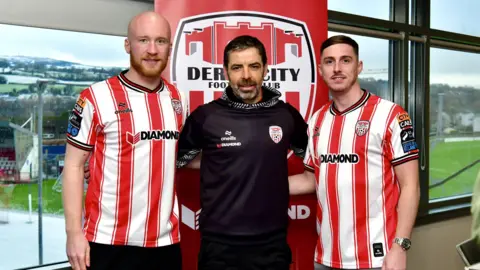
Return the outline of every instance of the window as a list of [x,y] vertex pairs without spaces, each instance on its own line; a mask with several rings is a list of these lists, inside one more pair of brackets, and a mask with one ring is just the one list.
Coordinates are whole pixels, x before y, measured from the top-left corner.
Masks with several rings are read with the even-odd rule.
[[429,192],[430,199],[442,198],[471,193],[476,176],[480,169],[480,83],[478,79],[480,75],[480,54],[468,53],[449,50],[432,48],[430,66],[431,70],[430,75],[430,174]]
[[390,16],[390,1],[382,0],[369,0],[367,5],[365,2],[354,0],[328,0],[328,9],[341,12],[349,13],[357,15],[371,17],[385,20],[389,20]]
[[[92,83],[117,74],[128,65],[128,57],[123,48],[124,38],[122,37],[44,29],[0,24],[0,35],[2,39],[0,46],[0,209],[0,249],[3,255],[1,264],[6,270],[57,262],[66,261],[65,246],[66,239],[61,194],[61,175],[65,151],[65,134],[69,115],[80,91]],[[42,200],[41,209],[38,204],[39,183],[38,148],[38,110],[42,107],[43,124],[43,159]],[[39,223],[41,218],[43,226],[41,243],[38,239]],[[42,90],[43,106],[39,106],[38,90]],[[44,253],[40,259],[39,248]],[[13,251],[10,256],[7,250]]]
[[391,100],[391,92],[389,88],[388,74],[389,70],[388,53],[388,40],[374,38],[356,35],[345,34],[331,31],[328,34],[329,37],[340,34],[349,36],[355,40],[359,46],[359,57],[362,62],[363,60],[363,70],[358,79],[361,87],[385,99]]
[[480,10],[480,1],[470,0],[445,1],[443,0],[431,0],[431,28],[474,36],[480,36],[480,29],[478,26],[479,22],[478,15],[478,10]]

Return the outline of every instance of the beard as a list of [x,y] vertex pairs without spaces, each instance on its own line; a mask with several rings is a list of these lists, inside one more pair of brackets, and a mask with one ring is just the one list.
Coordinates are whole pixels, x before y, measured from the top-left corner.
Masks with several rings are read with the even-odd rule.
[[[261,85],[259,85],[255,82],[252,80],[241,80],[239,84],[234,84],[230,83],[230,85],[233,91],[234,95],[246,103],[252,103],[259,97]],[[239,88],[245,86],[254,86],[256,87],[252,90],[248,91],[243,91]]]
[[[130,54],[130,61],[132,68],[136,71],[141,75],[145,77],[151,78],[160,77],[166,65],[166,61],[160,60],[160,63],[156,65],[153,67],[149,67],[145,65],[142,64],[142,60],[143,58],[138,61],[134,58],[132,54]],[[157,58],[152,58],[155,59],[159,59]]]

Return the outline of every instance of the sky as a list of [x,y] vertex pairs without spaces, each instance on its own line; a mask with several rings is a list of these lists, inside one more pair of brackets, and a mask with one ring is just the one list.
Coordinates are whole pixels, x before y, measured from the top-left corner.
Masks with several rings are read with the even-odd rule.
[[[444,83],[457,86],[461,86],[468,85],[480,89],[480,54],[460,52],[436,48],[432,48],[430,52],[430,79],[431,83]],[[480,18],[477,13],[480,8],[480,0],[431,0],[431,28],[470,35],[476,36],[480,36]],[[328,9],[338,11],[387,20],[389,19],[389,0],[328,0]],[[388,41],[386,40],[353,35],[349,35],[359,43],[360,57],[364,64],[364,70],[371,69],[382,69],[388,67]],[[329,32],[329,36],[339,33]]]
[[18,55],[40,57],[44,57],[61,60],[76,62],[81,64],[99,66],[110,66],[129,67],[129,58],[124,49],[124,37],[56,30],[28,27],[0,24],[0,35],[1,39],[0,46],[0,56],[13,56]]
[[[86,65],[128,67],[129,59],[123,48],[124,37],[62,31],[0,24],[0,55],[17,55],[45,57],[81,63]],[[470,85],[480,89],[480,54],[458,52],[431,48],[431,83],[446,83],[457,86]],[[476,13],[480,8],[480,0],[431,0],[432,13],[431,18],[431,27],[439,29],[480,36],[480,18]],[[360,45],[360,57],[364,64],[365,76],[369,72],[388,68],[388,40],[351,35]],[[389,0],[328,0],[328,9],[387,20],[389,16]],[[329,32],[330,36],[337,33]]]

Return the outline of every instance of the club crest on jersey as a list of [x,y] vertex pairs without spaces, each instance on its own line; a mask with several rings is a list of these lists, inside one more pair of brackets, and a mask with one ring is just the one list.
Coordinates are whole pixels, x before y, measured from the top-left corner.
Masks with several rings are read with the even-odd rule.
[[278,144],[281,140],[283,136],[283,132],[281,127],[277,126],[270,126],[269,129],[269,133],[271,138],[274,142]]
[[370,123],[366,120],[358,120],[355,127],[355,132],[357,136],[363,136],[368,132]]
[[182,114],[182,105],[180,100],[176,99],[172,99],[172,106],[174,110],[177,114]]
[[[223,71],[223,50],[230,41],[242,33],[257,37],[264,45],[266,50],[268,69],[263,84],[277,89],[285,95],[285,101],[290,103],[297,108],[304,118],[308,118],[313,109],[317,81],[316,72],[316,59],[312,41],[306,24],[296,19],[269,13],[236,10],[234,11],[207,13],[190,17],[186,17],[179,21],[172,50],[171,79],[178,89],[187,93],[188,104],[204,104],[220,97],[224,88],[228,86],[228,80]],[[191,111],[197,108],[192,106]]]

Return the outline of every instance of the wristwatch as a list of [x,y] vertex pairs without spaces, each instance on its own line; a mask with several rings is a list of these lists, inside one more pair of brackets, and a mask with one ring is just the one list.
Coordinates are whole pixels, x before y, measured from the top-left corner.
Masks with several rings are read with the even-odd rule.
[[411,243],[410,239],[407,238],[403,238],[397,237],[394,239],[394,243],[399,244],[402,249],[406,251],[406,250],[410,249],[411,245]]

